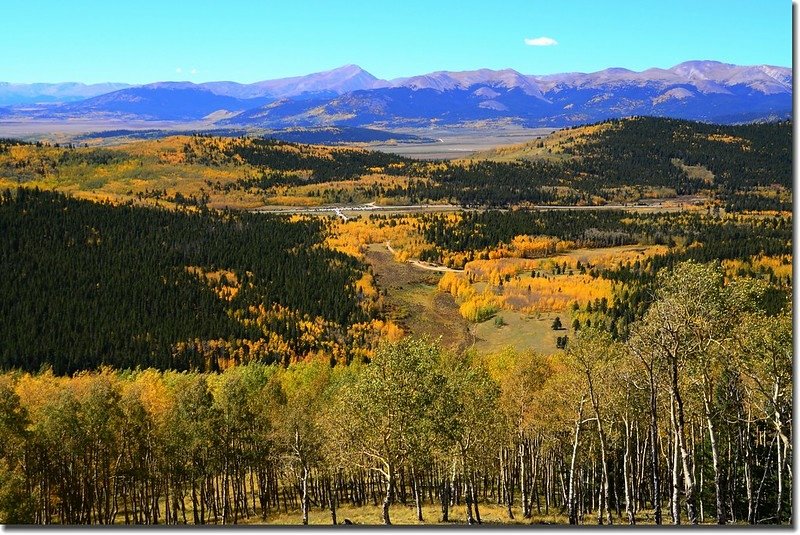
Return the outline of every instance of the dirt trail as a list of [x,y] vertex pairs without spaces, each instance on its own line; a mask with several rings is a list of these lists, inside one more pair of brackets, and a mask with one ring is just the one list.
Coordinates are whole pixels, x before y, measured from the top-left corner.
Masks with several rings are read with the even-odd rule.
[[[416,267],[430,271],[441,272],[463,272],[463,269],[456,269],[443,266],[436,265],[421,261],[417,259],[410,259],[406,262]],[[389,241],[386,241],[385,244],[388,250],[393,256],[396,255],[396,251],[391,246]]]

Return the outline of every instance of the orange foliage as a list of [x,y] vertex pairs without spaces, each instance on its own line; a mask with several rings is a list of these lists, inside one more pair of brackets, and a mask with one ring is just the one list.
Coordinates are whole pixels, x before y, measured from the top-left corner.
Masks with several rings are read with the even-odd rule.
[[470,284],[463,274],[452,272],[446,272],[439,281],[438,288],[442,291],[447,292],[454,296],[460,304],[459,309],[460,314],[466,319],[473,322],[480,322],[486,320],[501,308],[501,302],[498,297],[490,292],[486,291],[482,293],[478,293],[474,286]]
[[[496,260],[506,258],[522,258],[526,259],[539,258],[567,251],[574,247],[574,242],[560,240],[556,238],[545,236],[518,235],[513,238],[509,244],[501,244],[495,248],[478,251],[454,252],[446,251],[442,253],[442,261],[445,266],[456,268],[461,268],[479,259]],[[452,213],[447,219],[457,221],[460,216]]]
[[518,235],[513,238],[509,246],[502,246],[495,250],[489,252],[489,259],[508,257],[527,258],[538,258],[569,250],[574,247],[574,243],[547,236]]
[[475,293],[475,289],[464,276],[453,272],[446,272],[439,281],[438,288],[442,291],[449,293],[459,300],[464,300],[472,297]]
[[497,286],[501,279],[515,275],[521,271],[527,271],[539,268],[540,262],[536,260],[517,258],[502,258],[494,260],[475,260],[466,264],[464,269],[466,274],[473,280],[477,280],[486,281]]
[[556,264],[565,265],[570,269],[576,270],[578,262],[587,268],[612,268],[639,261],[643,261],[654,256],[666,254],[669,250],[668,246],[660,245],[653,246],[640,246],[633,248],[617,248],[599,249],[577,250],[565,255],[556,256],[539,261],[532,269],[551,271]]

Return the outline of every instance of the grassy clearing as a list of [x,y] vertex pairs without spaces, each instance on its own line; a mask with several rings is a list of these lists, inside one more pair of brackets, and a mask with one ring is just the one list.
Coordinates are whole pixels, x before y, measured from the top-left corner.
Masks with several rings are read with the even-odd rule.
[[674,157],[671,161],[673,165],[683,170],[690,178],[702,180],[709,185],[713,185],[715,176],[711,171],[704,166],[700,165],[688,165],[682,160]]
[[[568,526],[568,517],[555,509],[544,515],[545,507],[542,499],[541,504],[541,512],[537,513],[535,505],[531,518],[523,518],[521,509],[517,506],[513,507],[514,519],[509,519],[506,508],[496,504],[480,504],[480,515],[484,526],[498,526],[555,525]],[[441,522],[441,506],[427,504],[423,505],[423,523],[417,520],[416,509],[412,503],[404,505],[397,503],[390,508],[390,517],[393,524],[399,526],[448,526],[455,527],[466,524],[466,515],[464,503],[449,509],[449,522],[445,523]],[[382,525],[381,507],[370,505],[359,507],[345,505],[337,509],[337,522],[341,525],[346,519],[355,525],[371,526]],[[294,511],[278,512],[268,515],[265,523],[259,516],[240,520],[238,524],[249,525],[282,525],[287,526],[302,525],[300,509]],[[309,513],[309,525],[323,526],[332,524],[330,512],[327,508],[312,507]],[[651,509],[639,511],[636,516],[636,524],[640,526],[654,526],[653,513]],[[584,515],[579,521],[580,526],[597,526],[596,513]],[[613,514],[613,526],[628,526],[628,521],[623,510],[620,516]],[[706,514],[704,521],[699,525],[715,525],[712,516]],[[670,525],[667,511],[662,508],[664,526]],[[745,525],[740,523],[730,525]]]
[[[437,284],[442,274],[422,270],[410,264],[395,261],[382,244],[372,244],[367,249],[366,258],[373,267],[378,286],[387,291],[387,303],[391,319],[403,326],[406,332],[415,335],[427,335],[434,339],[441,338],[444,348],[456,351],[470,348],[482,353],[493,353],[509,347],[519,351],[532,350],[545,354],[557,352],[556,338],[564,336],[573,337],[572,313],[568,310],[526,313],[518,310],[502,309],[488,320],[472,325],[459,314],[459,305],[450,294],[437,290]],[[662,246],[627,245],[617,247],[573,250],[553,257],[534,260],[508,258],[486,261],[516,271],[529,268],[532,261],[544,270],[555,261],[573,263],[577,261],[607,267],[621,261],[642,259],[662,251]],[[491,287],[487,282],[479,281],[471,284],[479,294]],[[563,329],[556,331],[552,329],[553,319],[560,317]],[[550,276],[556,281],[567,280],[567,275]]]
[[[509,526],[544,525],[569,526],[568,517],[555,506],[546,512],[544,496],[539,496],[539,510],[534,497],[531,518],[524,518],[518,499],[512,507],[513,519],[509,518],[506,506],[495,503],[479,502],[480,517],[483,526]],[[396,501],[390,508],[390,519],[395,526],[423,526],[458,527],[468,524],[464,502],[449,507],[448,522],[441,522],[441,506],[437,503],[422,503],[423,521],[418,520],[413,498],[409,497],[405,504]],[[284,506],[268,510],[265,521],[260,514],[260,509],[251,508],[249,518],[238,517],[235,525],[250,526],[268,525],[273,526],[302,526],[302,514],[299,506]],[[336,508],[337,525],[343,525],[347,521],[356,526],[379,526],[383,524],[381,503],[358,506],[350,504],[342,504]],[[332,518],[328,506],[316,506],[312,503],[309,513],[309,526],[332,526]],[[636,525],[654,525],[653,509],[641,509],[636,514]],[[597,526],[596,511],[579,517],[579,526]],[[193,510],[191,501],[187,496],[184,500],[186,523],[193,526]],[[628,526],[627,518],[623,507],[619,515],[613,512],[613,526]],[[206,526],[222,526],[222,516],[214,519],[210,511],[206,511]],[[700,525],[715,525],[713,516],[706,514]],[[670,525],[668,511],[662,506],[663,525]],[[124,524],[124,510],[120,510],[115,525],[120,526]],[[183,512],[179,512],[179,525],[183,525]],[[164,501],[162,497],[159,502],[163,515]],[[738,522],[729,525],[747,525]],[[232,516],[228,525],[233,525]]]
[[401,155],[417,159],[456,159],[468,157],[476,151],[488,150],[500,145],[512,143],[527,142],[554,132],[553,128],[524,128],[501,121],[477,122],[472,124],[419,128],[393,128],[394,131],[417,135],[438,140],[431,143],[371,143],[367,148]]
[[[502,310],[493,318],[476,325],[472,329],[475,339],[474,347],[480,354],[495,353],[509,346],[518,351],[531,350],[548,355],[556,351],[556,338],[563,335],[572,336],[573,332],[570,326],[572,320],[569,312],[555,313],[542,313],[530,315],[508,310]],[[566,329],[555,331],[551,329],[553,321],[558,316]],[[498,326],[496,318],[501,318],[504,325]]]
[[466,159],[472,160],[487,159],[500,162],[509,162],[521,159],[561,161],[575,158],[570,154],[566,153],[564,149],[573,149],[584,141],[584,138],[611,128],[609,123],[583,126],[576,129],[561,129],[544,138],[513,145],[499,146],[469,155]]

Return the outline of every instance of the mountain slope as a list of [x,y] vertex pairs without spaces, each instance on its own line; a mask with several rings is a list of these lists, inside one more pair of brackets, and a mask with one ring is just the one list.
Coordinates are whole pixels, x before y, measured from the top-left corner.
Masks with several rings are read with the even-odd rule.
[[[0,186],[13,188],[21,184],[62,190],[85,197],[172,203],[189,206],[253,208],[264,204],[303,205],[380,202],[385,204],[456,203],[466,206],[577,205],[631,202],[684,195],[719,201],[729,210],[792,210],[792,122],[727,126],[671,119],[638,117],[561,130],[527,145],[500,148],[464,160],[423,162],[361,148],[306,145],[253,137],[174,136],[150,141],[134,141],[113,147],[75,148],[0,141]],[[332,128],[273,132],[270,137],[293,138],[298,141],[329,141],[343,135]],[[352,135],[372,139],[375,133],[345,128]]]
[[275,99],[313,95],[326,95],[330,97],[355,90],[370,89],[387,85],[387,82],[378,79],[366,71],[355,65],[347,65],[336,69],[302,76],[257,82],[250,84],[240,84],[233,82],[210,82],[199,85],[208,89],[216,94],[241,98],[269,97]]
[[125,89],[79,102],[66,104],[53,109],[52,113],[57,116],[87,116],[92,115],[132,117],[137,119],[156,120],[199,120],[216,111],[239,111],[263,104],[264,99],[241,99],[216,94],[205,88],[187,83],[161,83],[140,87]]
[[390,84],[395,87],[405,87],[416,90],[423,89],[433,89],[441,91],[458,89],[467,90],[475,86],[505,90],[519,89],[527,95],[542,98],[542,93],[534,78],[527,77],[512,69],[496,71],[488,69],[482,69],[475,71],[450,72],[446,71],[435,72],[425,75],[393,80]]
[[583,184],[580,188],[598,191],[635,189],[644,187],[673,189],[679,194],[711,193],[725,201],[729,208],[740,210],[771,209],[791,210],[792,180],[792,125],[790,121],[765,124],[719,125],[664,118],[637,117],[560,130],[544,138],[531,142],[500,147],[475,153],[462,162],[467,164],[487,161],[535,166],[548,165],[572,170],[572,184]]

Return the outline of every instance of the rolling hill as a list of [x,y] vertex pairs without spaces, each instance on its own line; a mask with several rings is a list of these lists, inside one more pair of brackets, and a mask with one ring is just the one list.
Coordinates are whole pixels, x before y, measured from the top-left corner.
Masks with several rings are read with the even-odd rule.
[[[267,204],[298,206],[370,203],[391,204],[444,203],[468,206],[599,205],[688,196],[713,202],[730,210],[792,210],[792,122],[722,126],[673,119],[638,117],[561,130],[529,144],[498,148],[464,160],[429,162],[353,147],[331,147],[296,143],[327,142],[339,135],[372,137],[380,133],[357,128],[287,130],[270,134],[290,141],[249,137],[215,137],[207,134],[134,141],[107,147],[56,146],[0,140],[0,188],[22,186],[61,190],[87,198],[200,206],[254,208]],[[156,137],[151,130],[145,137]]]

